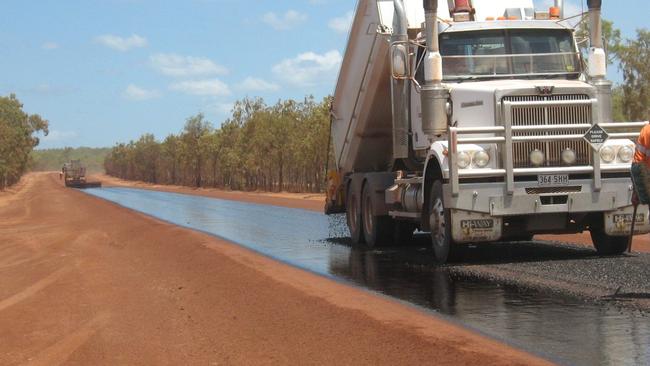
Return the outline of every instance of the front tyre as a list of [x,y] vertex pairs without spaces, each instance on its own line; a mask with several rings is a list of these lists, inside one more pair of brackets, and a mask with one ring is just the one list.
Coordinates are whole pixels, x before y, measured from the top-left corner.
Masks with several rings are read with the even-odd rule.
[[602,256],[621,255],[627,250],[629,237],[613,236],[608,235],[601,229],[595,229],[590,232],[593,244],[598,254]]
[[440,264],[444,264],[452,260],[458,259],[459,249],[455,248],[451,235],[451,222],[450,211],[445,208],[442,187],[442,182],[438,180],[432,186],[428,204],[429,220],[429,224],[431,232],[431,240],[436,262]]

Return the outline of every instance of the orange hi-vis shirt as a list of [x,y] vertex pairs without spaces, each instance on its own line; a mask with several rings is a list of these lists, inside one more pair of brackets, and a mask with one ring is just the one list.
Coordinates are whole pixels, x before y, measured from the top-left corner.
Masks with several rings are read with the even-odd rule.
[[634,160],[635,163],[644,163],[650,167],[650,124],[644,126],[636,143],[636,147],[635,151]]

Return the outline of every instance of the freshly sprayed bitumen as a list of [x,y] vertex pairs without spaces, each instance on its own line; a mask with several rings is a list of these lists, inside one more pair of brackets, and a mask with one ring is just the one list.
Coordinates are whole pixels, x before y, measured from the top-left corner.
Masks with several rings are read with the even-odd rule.
[[484,245],[466,248],[466,258],[461,265],[434,266],[424,237],[420,236],[409,245],[371,250],[351,246],[347,237],[348,233],[343,216],[329,217],[309,211],[163,192],[123,188],[87,189],[85,192],[171,223],[212,234],[295,266],[344,281],[405,301],[429,311],[435,312],[490,336],[562,364],[589,365],[637,365],[650,363],[650,255],[636,253],[625,257],[600,258],[589,248],[568,245],[536,242]]

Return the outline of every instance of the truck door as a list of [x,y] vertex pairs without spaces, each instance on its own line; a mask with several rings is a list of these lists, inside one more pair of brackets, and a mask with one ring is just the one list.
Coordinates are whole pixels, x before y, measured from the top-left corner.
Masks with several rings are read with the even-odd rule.
[[416,70],[414,77],[416,81],[411,83],[411,133],[412,145],[415,150],[427,149],[430,147],[427,139],[422,130],[422,119],[420,85],[424,85],[424,68],[423,61],[426,54],[426,49],[420,46],[415,50],[416,57],[412,57],[412,70]]

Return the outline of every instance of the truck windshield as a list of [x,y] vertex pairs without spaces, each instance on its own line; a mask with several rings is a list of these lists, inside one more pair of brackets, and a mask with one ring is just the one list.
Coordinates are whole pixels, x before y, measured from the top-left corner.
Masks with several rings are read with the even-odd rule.
[[443,62],[443,73],[447,81],[482,78],[529,77],[556,77],[576,78],[580,75],[581,67],[579,56],[571,32],[566,30],[550,29],[509,29],[444,33],[440,35],[440,46]]

